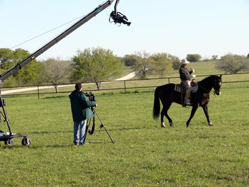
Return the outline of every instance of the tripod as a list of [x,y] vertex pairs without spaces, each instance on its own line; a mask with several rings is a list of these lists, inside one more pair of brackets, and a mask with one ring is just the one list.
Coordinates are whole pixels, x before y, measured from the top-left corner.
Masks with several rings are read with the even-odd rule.
[[[94,117],[87,120],[87,125],[85,133],[86,133],[85,136],[85,138],[84,143],[86,139],[87,133],[88,132],[91,136],[94,132],[95,126],[95,114],[99,120],[101,124],[99,127],[100,129],[103,128],[104,128],[105,131],[109,137],[112,143],[115,143],[113,139],[112,138],[104,125],[101,120],[99,116],[95,110],[94,107],[91,107],[91,109],[94,115]],[[92,130],[88,130],[90,126],[91,122],[92,119],[93,121]]]

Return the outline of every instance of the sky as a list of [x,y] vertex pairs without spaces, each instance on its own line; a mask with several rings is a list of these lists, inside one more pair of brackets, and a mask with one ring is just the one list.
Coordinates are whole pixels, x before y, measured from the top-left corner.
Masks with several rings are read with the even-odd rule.
[[[99,47],[112,50],[114,55],[122,57],[128,54],[133,54],[144,51],[150,54],[165,52],[180,58],[186,58],[187,54],[198,54],[205,58],[210,58],[214,55],[218,55],[219,58],[229,53],[241,55],[247,55],[249,52],[249,0],[120,0],[118,7],[118,11],[126,15],[131,22],[131,26],[121,25],[116,25],[113,23],[109,23],[109,15],[114,8],[114,3],[55,45],[39,56],[37,60],[45,60],[49,58],[59,58],[65,60],[69,60],[76,55],[78,50],[82,51],[87,48],[94,48]],[[0,48],[9,48],[13,50],[20,48],[28,50],[31,54],[53,39],[77,21],[105,2],[104,0],[0,0]],[[36,38],[28,42],[22,43],[35,37]]]

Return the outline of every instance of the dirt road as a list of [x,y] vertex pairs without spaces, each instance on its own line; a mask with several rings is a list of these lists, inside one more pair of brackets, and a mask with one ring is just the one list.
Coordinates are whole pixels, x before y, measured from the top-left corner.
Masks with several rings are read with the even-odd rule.
[[[37,90],[38,88],[36,87],[30,87],[26,88],[23,88],[11,90],[2,91],[1,94],[4,95],[13,93],[20,92],[30,91]],[[130,79],[134,77],[135,76],[135,72],[133,72],[125,76],[115,80],[120,81],[121,81]],[[39,88],[40,89],[45,89],[54,88],[54,86],[42,86],[40,87]],[[74,86],[72,85],[60,85],[62,86],[57,86],[59,87]],[[93,84],[92,82],[91,84]]]

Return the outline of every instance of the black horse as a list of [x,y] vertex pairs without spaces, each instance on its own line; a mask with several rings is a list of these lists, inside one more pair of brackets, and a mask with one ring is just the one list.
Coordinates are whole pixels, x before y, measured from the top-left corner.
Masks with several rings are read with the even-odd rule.
[[[186,124],[187,128],[189,126],[190,122],[194,115],[198,107],[200,106],[202,107],[207,119],[208,123],[208,125],[212,126],[214,125],[210,122],[208,110],[208,105],[210,98],[210,92],[214,87],[214,94],[219,95],[221,94],[220,87],[221,89],[222,81],[222,75],[219,76],[213,75],[210,76],[197,83],[198,85],[198,89],[196,93],[192,93],[191,97],[192,109],[191,114]],[[175,85],[176,84],[165,84],[167,85],[163,85],[156,88],[154,98],[154,102],[153,115],[154,119],[158,118],[159,117],[160,109],[160,103],[159,99],[161,100],[163,107],[162,111],[161,112],[161,127],[165,128],[164,119],[164,115],[166,116],[169,122],[171,127],[173,126],[173,123],[171,118],[169,117],[167,112],[173,102],[180,104],[181,104],[181,93],[176,91],[174,91]]]

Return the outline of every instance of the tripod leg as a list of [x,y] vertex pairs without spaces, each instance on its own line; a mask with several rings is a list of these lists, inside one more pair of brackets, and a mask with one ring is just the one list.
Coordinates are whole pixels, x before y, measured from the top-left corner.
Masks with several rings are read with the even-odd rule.
[[113,139],[111,137],[107,130],[103,124],[102,125],[101,123],[100,128],[104,128],[109,137],[113,144],[114,143],[115,143]]
[[87,134],[91,121],[91,119],[87,119],[85,126],[86,125],[85,133],[85,137],[83,141],[83,144],[85,144],[85,142]]
[[93,109],[95,114],[98,118],[100,122],[101,123],[100,128],[104,128],[109,137],[113,144],[114,143],[115,143],[113,139],[111,137],[104,125],[101,120],[96,111]]

